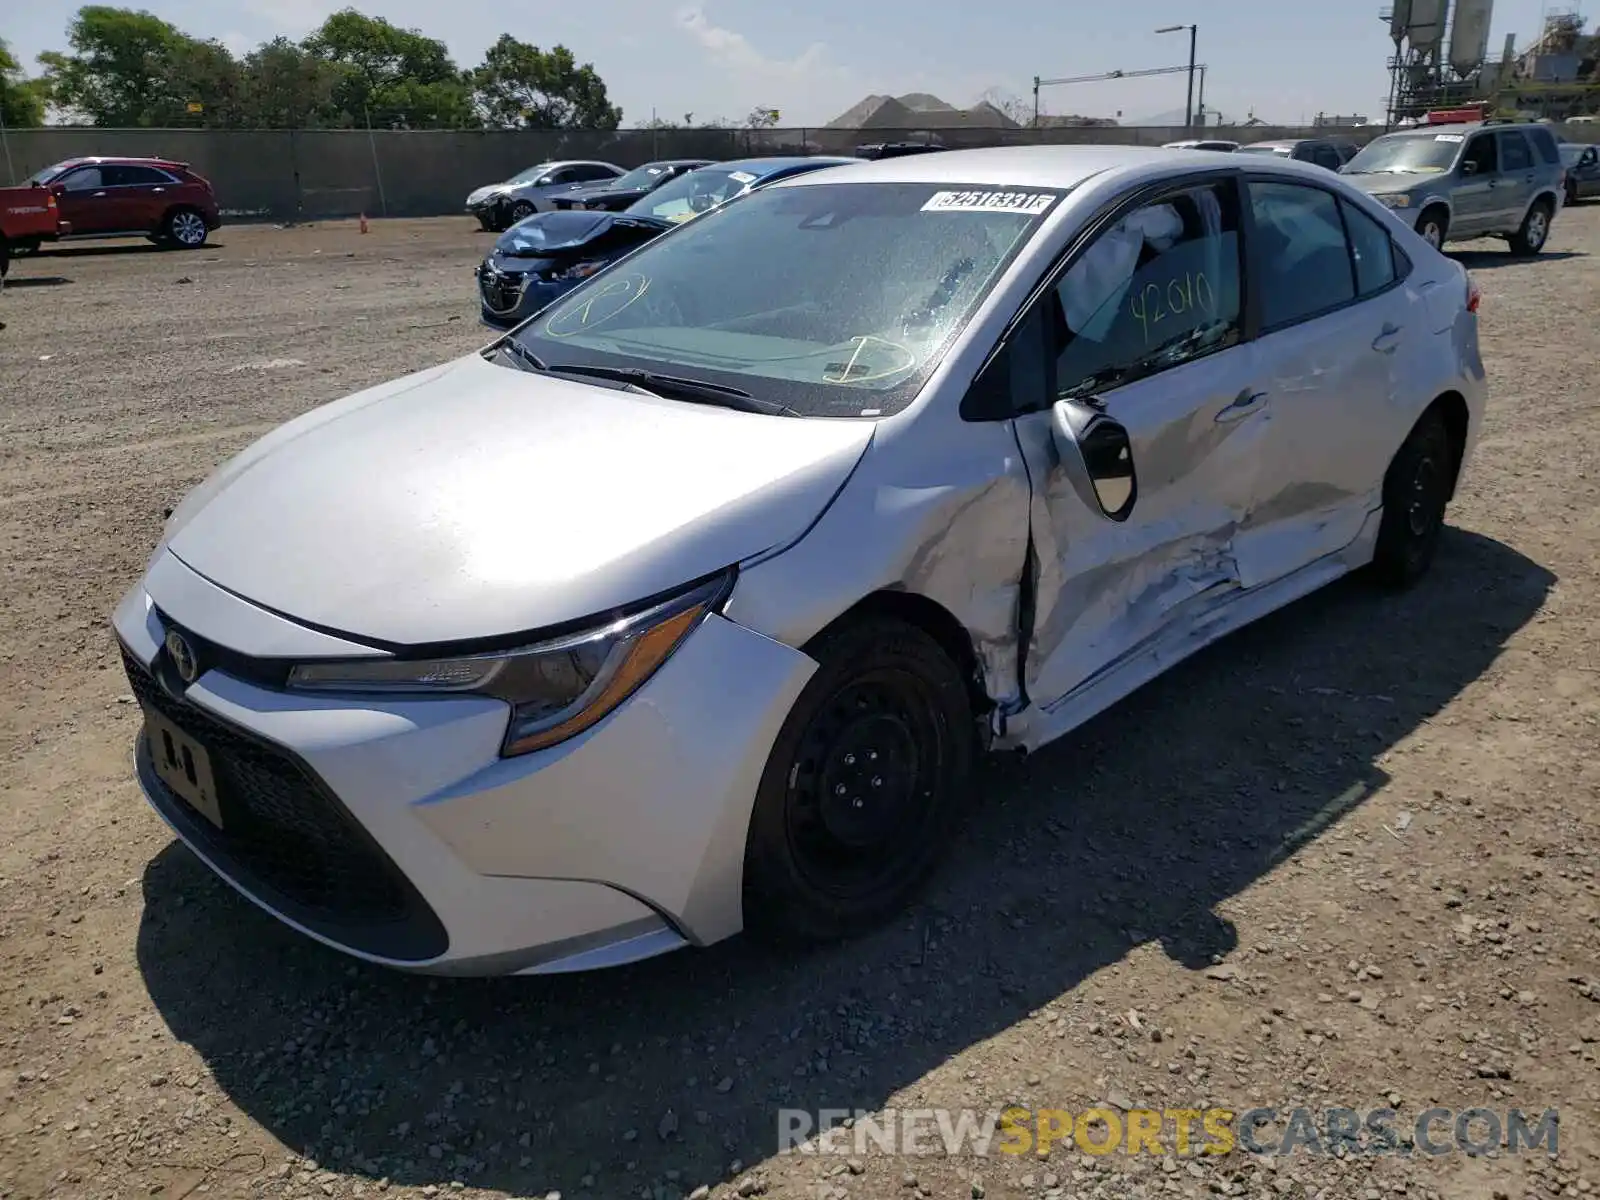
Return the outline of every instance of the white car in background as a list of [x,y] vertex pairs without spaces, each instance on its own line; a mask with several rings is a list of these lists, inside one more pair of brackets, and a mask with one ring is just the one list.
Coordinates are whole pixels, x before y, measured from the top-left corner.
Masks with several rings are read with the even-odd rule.
[[484,230],[501,231],[537,212],[552,211],[549,196],[620,178],[626,171],[614,164],[598,161],[572,160],[537,164],[502,182],[479,188],[470,193],[465,202],[466,211],[478,219]]

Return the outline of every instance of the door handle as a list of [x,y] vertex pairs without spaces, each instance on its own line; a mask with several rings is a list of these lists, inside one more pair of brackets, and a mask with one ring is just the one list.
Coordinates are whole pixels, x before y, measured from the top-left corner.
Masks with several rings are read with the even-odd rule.
[[1392,353],[1397,349],[1399,342],[1399,336],[1402,331],[1400,327],[1387,322],[1380,333],[1372,343],[1372,348],[1378,352],[1388,354]]
[[1268,395],[1266,391],[1253,391],[1247,388],[1238,395],[1230,404],[1219,411],[1213,420],[1217,423],[1228,423],[1239,420],[1257,410]]

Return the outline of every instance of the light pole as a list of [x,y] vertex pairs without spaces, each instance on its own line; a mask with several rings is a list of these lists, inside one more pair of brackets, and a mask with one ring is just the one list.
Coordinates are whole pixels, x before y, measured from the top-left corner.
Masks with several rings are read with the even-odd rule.
[[1197,25],[1192,23],[1186,26],[1181,24],[1161,27],[1153,31],[1159,34],[1180,32],[1186,29],[1190,35],[1190,47],[1188,77],[1188,96],[1186,102],[1186,115],[1185,126],[1186,132],[1193,132],[1193,118],[1196,50],[1197,40]]

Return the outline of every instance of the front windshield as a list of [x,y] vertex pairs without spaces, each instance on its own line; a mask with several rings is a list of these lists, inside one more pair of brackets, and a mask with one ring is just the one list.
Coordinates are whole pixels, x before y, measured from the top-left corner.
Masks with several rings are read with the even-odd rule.
[[1450,169],[1463,141],[1461,134],[1441,134],[1432,136],[1414,135],[1378,138],[1362,149],[1342,169],[1345,174],[1382,173],[1440,173]]
[[28,178],[26,185],[42,185],[48,182],[68,166],[66,162],[62,162],[44,168]]
[[525,183],[534,181],[543,175],[549,173],[552,168],[553,164],[549,163],[542,163],[524,170],[506,182],[513,183]]
[[660,165],[648,164],[629,171],[606,186],[613,187],[619,190],[642,189],[650,186],[664,174],[666,169]]
[[732,167],[712,166],[688,172],[665,184],[629,206],[626,211],[632,214],[679,223],[719,205],[734,197],[759,178],[755,174]]
[[1064,192],[1044,189],[1009,190],[978,185],[953,191],[924,183],[837,183],[762,189],[665,235],[576,289],[516,332],[517,341],[552,368],[579,365],[633,368],[704,379],[779,402],[806,416],[883,416],[910,403],[978,304]]

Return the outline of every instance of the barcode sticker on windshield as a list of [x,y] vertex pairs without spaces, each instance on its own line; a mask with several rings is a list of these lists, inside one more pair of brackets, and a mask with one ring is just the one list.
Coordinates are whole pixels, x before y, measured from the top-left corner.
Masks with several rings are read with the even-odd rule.
[[758,177],[753,174],[741,171],[735,171],[730,173],[730,178],[742,184],[747,184],[753,182]]
[[1451,143],[1461,143],[1464,139],[1464,135],[1454,134],[1441,134],[1436,136],[1436,141]]
[[999,191],[941,191],[933,195],[922,207],[923,212],[990,212],[1011,213],[1035,216],[1046,212],[1058,197],[1058,192]]

